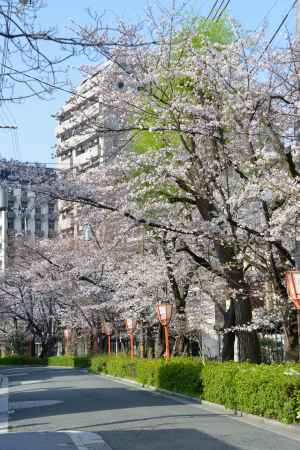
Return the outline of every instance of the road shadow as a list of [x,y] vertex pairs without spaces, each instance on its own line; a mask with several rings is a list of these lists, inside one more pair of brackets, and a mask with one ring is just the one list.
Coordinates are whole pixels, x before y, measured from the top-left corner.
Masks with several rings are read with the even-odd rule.
[[169,397],[162,397],[146,391],[131,389],[125,386],[121,387],[117,387],[97,388],[81,387],[77,389],[69,386],[54,388],[31,390],[26,386],[27,390],[12,392],[9,399],[14,402],[38,402],[44,400],[61,400],[63,403],[41,408],[33,408],[21,410],[16,410],[11,419],[15,420],[31,417],[39,417],[57,415],[62,415],[95,411],[119,410],[142,407],[152,408],[150,407],[177,405],[180,403]]
[[158,425],[156,429],[133,429],[122,431],[117,430],[109,431],[101,431],[101,435],[106,442],[115,450],[259,450],[266,448],[276,450],[299,450],[299,443],[275,437],[275,444],[271,446],[271,443],[265,442],[255,437],[255,428],[252,437],[236,436],[233,429],[232,433],[218,436],[216,430],[217,424],[215,430],[211,434],[191,428],[165,428]]

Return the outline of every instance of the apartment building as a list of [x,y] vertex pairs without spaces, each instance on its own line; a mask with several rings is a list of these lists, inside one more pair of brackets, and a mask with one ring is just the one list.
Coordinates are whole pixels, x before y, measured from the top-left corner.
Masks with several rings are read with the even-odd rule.
[[[114,128],[118,120],[118,112],[105,103],[102,93],[103,87],[102,82],[104,73],[108,71],[113,74],[112,88],[122,92],[126,87],[123,73],[117,66],[112,68],[112,63],[105,63],[94,73],[89,76],[79,85],[74,94],[67,101],[63,107],[56,115],[58,122],[56,130],[57,145],[56,146],[57,168],[74,177],[78,177],[92,169],[108,163],[118,154],[121,136],[107,130]],[[58,227],[61,234],[77,237],[79,230],[77,222],[78,212],[78,207],[67,202],[59,201],[59,216]]]
[[[26,237],[35,239],[48,238],[54,237],[57,231],[57,204],[56,200],[51,199],[44,195],[38,194],[32,189],[28,180],[22,174],[30,168],[28,164],[20,164],[16,165],[6,162],[5,167],[0,170],[0,270],[4,272],[12,259],[13,260],[15,244],[18,237]],[[47,177],[55,177],[55,170],[39,165],[33,165],[30,167]]]

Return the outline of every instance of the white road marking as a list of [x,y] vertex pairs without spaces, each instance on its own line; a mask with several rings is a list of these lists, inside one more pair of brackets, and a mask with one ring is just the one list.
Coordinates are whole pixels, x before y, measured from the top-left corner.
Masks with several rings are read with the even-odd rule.
[[4,374],[9,376],[10,377],[16,377],[20,376],[29,375],[29,373],[27,372],[21,372],[9,373],[3,372]]
[[105,442],[101,436],[95,433],[90,432],[72,431],[61,431],[64,433],[68,434],[77,448],[77,450],[90,450],[88,449],[97,450],[112,450],[110,446]]
[[36,384],[40,383],[44,383],[46,381],[44,380],[24,380],[26,381],[10,382],[9,383],[9,387],[19,386],[26,385]]
[[50,406],[63,403],[63,401],[59,400],[42,400],[38,401],[23,401],[9,402],[10,411],[11,410],[15,410],[31,408],[40,407]]
[[0,375],[0,433],[6,433],[8,430],[8,379],[5,375]]

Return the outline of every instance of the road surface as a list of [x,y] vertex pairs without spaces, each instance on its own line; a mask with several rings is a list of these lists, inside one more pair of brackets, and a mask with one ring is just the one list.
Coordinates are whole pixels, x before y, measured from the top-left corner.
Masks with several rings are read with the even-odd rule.
[[[0,367],[3,382],[0,388],[0,450],[164,450],[300,450],[300,432],[299,440],[262,428],[238,421],[231,414],[216,412],[215,410],[171,397],[167,397],[103,377],[89,374],[84,370],[80,369],[16,367]],[[8,415],[7,410],[7,390],[9,394]],[[8,390],[4,385],[8,379]]]

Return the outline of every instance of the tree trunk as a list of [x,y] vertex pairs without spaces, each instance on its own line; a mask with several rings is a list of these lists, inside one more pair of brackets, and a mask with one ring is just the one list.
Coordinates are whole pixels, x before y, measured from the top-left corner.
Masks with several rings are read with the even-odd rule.
[[[225,332],[223,336],[222,360],[222,361],[226,361],[233,360],[234,358],[234,349],[235,333],[233,332]],[[232,299],[231,300],[229,309],[225,312],[224,319],[224,328],[225,330],[235,326],[235,318],[234,303]]]
[[155,358],[160,358],[164,355],[165,349],[165,344],[163,328],[159,323],[159,326],[155,336],[154,348],[154,352]]
[[41,340],[42,350],[40,356],[40,358],[42,358],[56,355],[56,347],[57,341],[56,337],[52,336],[49,337],[45,339],[44,336]]

